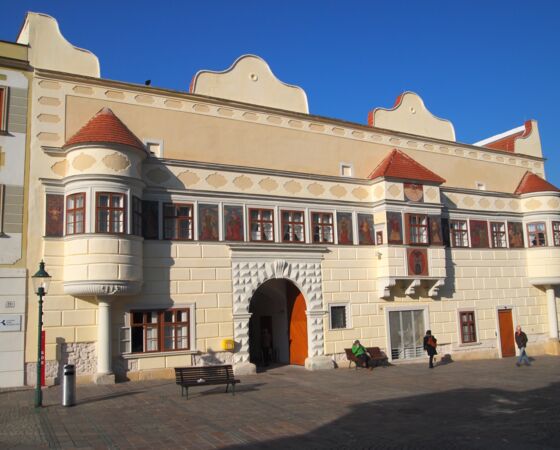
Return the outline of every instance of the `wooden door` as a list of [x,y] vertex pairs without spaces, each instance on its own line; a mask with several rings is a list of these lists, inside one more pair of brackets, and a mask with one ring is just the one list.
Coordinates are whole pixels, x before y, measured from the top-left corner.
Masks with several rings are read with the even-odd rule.
[[299,365],[304,365],[306,359],[308,355],[307,322],[305,299],[301,293],[298,293],[294,301],[290,317],[290,364]]
[[499,320],[500,336],[502,357],[508,357],[515,356],[515,351],[514,336],[512,316],[512,312],[509,308],[508,310],[498,310]]

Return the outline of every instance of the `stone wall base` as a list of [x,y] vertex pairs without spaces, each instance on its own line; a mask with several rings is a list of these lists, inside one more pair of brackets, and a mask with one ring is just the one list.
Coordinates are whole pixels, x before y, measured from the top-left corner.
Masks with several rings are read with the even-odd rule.
[[327,370],[334,369],[334,363],[331,357],[327,356],[316,356],[309,358],[309,357],[305,359],[305,368],[310,371],[323,370]]

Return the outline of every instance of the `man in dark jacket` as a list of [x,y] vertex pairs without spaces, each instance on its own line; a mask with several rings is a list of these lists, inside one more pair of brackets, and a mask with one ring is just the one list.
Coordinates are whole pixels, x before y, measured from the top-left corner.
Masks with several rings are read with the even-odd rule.
[[423,347],[429,356],[429,368],[434,368],[433,361],[435,355],[437,355],[436,346],[437,348],[437,339],[432,335],[431,330],[427,330],[423,342]]
[[529,358],[526,352],[526,348],[528,340],[527,335],[522,331],[521,326],[518,325],[516,328],[515,339],[517,345],[519,349],[519,355],[518,360],[516,364],[518,367],[524,362],[527,367],[531,365]]

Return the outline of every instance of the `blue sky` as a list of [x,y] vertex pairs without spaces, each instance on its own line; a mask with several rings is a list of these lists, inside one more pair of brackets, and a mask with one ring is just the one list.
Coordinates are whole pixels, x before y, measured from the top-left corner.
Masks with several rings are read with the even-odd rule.
[[75,45],[91,50],[99,57],[103,78],[140,83],[151,78],[153,86],[186,90],[193,75],[200,69],[224,70],[241,54],[252,53],[263,57],[282,81],[303,87],[307,92],[311,113],[366,124],[368,111],[376,106],[391,107],[399,93],[409,90],[419,93],[433,114],[453,121],[458,141],[471,143],[521,125],[526,119],[536,119],[539,124],[548,180],[560,187],[560,128],[557,123],[560,94],[557,84],[560,79],[560,27],[558,23],[560,2],[552,1],[378,1],[207,1],[199,2],[162,0],[156,1],[43,1],[20,0],[4,3],[0,17],[0,40],[15,40],[26,11],[44,12],[56,18],[65,37]]

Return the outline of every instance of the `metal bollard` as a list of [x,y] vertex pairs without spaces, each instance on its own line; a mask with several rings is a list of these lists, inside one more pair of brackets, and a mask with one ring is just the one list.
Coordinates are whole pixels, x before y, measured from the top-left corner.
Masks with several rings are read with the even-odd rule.
[[63,370],[63,378],[62,401],[62,406],[71,406],[75,405],[76,401],[76,385],[75,370],[75,366],[70,364],[65,364]]

